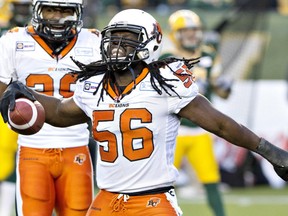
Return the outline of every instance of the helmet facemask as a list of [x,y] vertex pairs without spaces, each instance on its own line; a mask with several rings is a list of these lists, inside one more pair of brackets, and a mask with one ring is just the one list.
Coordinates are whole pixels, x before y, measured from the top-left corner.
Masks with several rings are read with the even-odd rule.
[[[51,41],[64,41],[75,36],[80,32],[83,25],[82,16],[82,5],[75,3],[60,3],[55,1],[54,3],[43,1],[37,1],[33,8],[33,13],[32,24],[36,32],[41,36]],[[66,10],[73,9],[73,15],[64,17],[58,20],[54,19],[45,19],[42,12],[45,7],[53,8],[56,10]]]
[[[131,69],[130,65],[137,64],[140,62],[147,65],[154,61],[158,60],[161,54],[162,42],[162,31],[160,26],[158,22],[149,14],[142,10],[136,9],[127,9],[120,12],[113,17],[110,21],[108,25],[102,32],[101,51],[103,57],[102,59],[107,63],[109,69],[114,70],[118,68],[124,70],[127,68]],[[128,42],[121,39],[112,37],[115,32],[122,32],[132,32],[138,36],[133,38],[134,41],[127,41],[131,44],[129,45],[135,49],[124,56],[116,55],[115,57],[110,55],[109,50],[109,42],[112,46],[112,41],[121,45],[121,43]]]
[[[148,38],[144,28],[140,26],[133,25],[115,24],[117,25],[112,25],[105,28],[102,32],[101,51],[103,59],[107,64],[109,70],[115,71],[122,70],[126,70],[130,66],[146,59],[149,57],[149,52],[147,48],[145,48],[146,44],[147,44],[147,40],[143,41],[144,38]],[[116,32],[125,32],[128,34],[134,34],[133,39],[121,36]],[[143,53],[148,53],[144,56]]]

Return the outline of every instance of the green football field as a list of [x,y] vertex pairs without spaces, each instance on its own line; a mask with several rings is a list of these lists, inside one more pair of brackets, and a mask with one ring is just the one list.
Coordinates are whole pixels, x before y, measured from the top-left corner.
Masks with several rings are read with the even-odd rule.
[[[223,193],[223,197],[227,216],[288,216],[288,188],[280,189],[273,189],[267,186],[262,187],[243,188],[235,189],[231,189],[230,191]],[[182,216],[213,216],[209,208],[206,203],[205,196],[201,195],[194,198],[188,199],[178,199],[180,205],[184,214]]]

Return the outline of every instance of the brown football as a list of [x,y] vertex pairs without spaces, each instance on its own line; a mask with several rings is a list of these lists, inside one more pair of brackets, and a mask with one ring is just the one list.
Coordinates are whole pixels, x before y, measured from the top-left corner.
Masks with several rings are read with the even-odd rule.
[[26,98],[18,98],[15,102],[15,109],[12,111],[8,110],[8,122],[11,128],[11,129],[20,134],[27,135],[31,135],[37,133],[42,127],[44,123],[45,119],[45,111],[43,107],[38,101],[34,101],[34,102]]

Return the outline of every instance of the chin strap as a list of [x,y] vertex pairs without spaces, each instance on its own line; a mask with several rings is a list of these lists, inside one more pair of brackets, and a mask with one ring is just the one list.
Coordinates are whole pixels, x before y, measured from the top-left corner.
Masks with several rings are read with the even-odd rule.
[[134,69],[130,66],[132,65],[129,65],[128,68],[131,73],[134,85],[133,88],[137,87],[136,86],[136,78]]
[[59,55],[64,48],[68,45],[70,41],[69,40],[65,41],[59,46],[55,49],[54,48],[52,54],[57,56],[58,55]]

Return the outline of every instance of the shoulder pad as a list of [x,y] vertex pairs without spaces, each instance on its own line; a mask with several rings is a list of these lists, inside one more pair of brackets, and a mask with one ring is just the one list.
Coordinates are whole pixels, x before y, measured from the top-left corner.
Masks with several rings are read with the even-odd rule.
[[9,30],[8,29],[8,33],[12,33],[19,32],[19,27],[15,27]]
[[100,34],[100,31],[94,28],[92,29],[88,29],[88,31],[98,36],[100,36],[101,32]]

